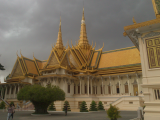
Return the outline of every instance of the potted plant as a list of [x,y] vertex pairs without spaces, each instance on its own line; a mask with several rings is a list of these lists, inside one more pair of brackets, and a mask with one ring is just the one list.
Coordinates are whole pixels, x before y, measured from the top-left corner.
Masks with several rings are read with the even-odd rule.
[[120,113],[121,112],[117,110],[119,110],[119,108],[115,106],[112,106],[110,103],[110,107],[107,111],[107,115],[109,115],[107,117],[111,119],[109,120],[118,120],[116,119],[121,118]]
[[67,111],[71,111],[70,106],[68,101],[65,101],[64,104],[63,111],[65,111],[65,107],[67,104]]
[[48,110],[51,111],[56,111],[56,109],[53,101],[50,105]]
[[99,100],[98,106],[98,110],[103,111],[105,110],[102,102],[100,101]]
[[87,102],[83,101],[80,106],[80,112],[88,112],[88,107],[87,109],[86,103]]
[[90,103],[90,107],[89,111],[97,111],[97,106],[95,102],[96,101],[92,101],[91,105]]

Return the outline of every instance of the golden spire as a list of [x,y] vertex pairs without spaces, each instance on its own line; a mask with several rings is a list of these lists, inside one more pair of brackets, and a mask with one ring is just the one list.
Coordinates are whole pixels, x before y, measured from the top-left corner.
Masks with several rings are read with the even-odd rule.
[[63,49],[64,48],[62,40],[61,25],[61,16],[60,18],[59,30],[58,35],[57,42],[55,46],[57,48]]
[[80,38],[78,42],[78,46],[80,46],[82,48],[88,48],[90,46],[87,38],[86,26],[85,22],[84,11],[84,6],[83,8],[83,12],[82,16],[81,25],[80,37],[78,38]]
[[160,18],[160,1],[158,0],[152,0],[152,2],[155,14],[156,18]]

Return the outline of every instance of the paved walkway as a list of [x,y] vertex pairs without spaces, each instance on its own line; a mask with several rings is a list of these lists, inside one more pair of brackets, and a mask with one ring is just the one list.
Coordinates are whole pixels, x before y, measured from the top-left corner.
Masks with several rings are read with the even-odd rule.
[[[33,111],[16,111],[15,115],[14,113],[14,119],[12,120],[54,120],[52,119],[57,120],[108,120],[110,119],[106,117],[107,115],[105,111],[100,112],[96,112],[82,113],[77,113],[69,112],[67,116],[64,116],[64,112],[48,112],[52,115],[48,116],[31,116],[31,113],[33,113]],[[117,120],[127,120],[137,117],[137,112],[135,111],[121,111],[121,115],[123,117]],[[3,112],[3,110],[0,110],[0,120],[6,120],[7,118],[7,111]]]

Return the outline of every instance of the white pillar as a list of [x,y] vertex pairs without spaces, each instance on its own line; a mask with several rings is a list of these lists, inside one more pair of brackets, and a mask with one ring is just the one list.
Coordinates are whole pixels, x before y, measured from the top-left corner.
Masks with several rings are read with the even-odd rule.
[[81,78],[80,80],[80,96],[81,94]]
[[111,96],[112,94],[112,88],[111,81],[111,77],[109,75],[110,82],[110,86]]
[[94,90],[96,96],[96,78],[94,81],[94,86],[95,92]]
[[18,93],[20,89],[20,85],[18,85]]
[[110,84],[111,96],[112,94],[112,87],[111,82],[110,80]]
[[138,96],[140,92],[140,87],[139,83],[138,74],[136,74],[138,87]]
[[15,83],[14,86],[13,97],[15,98],[16,87]]
[[92,81],[93,77],[91,80],[91,96],[92,94]]
[[88,96],[89,94],[89,75],[88,77]]
[[7,97],[7,86],[4,87],[6,87],[5,90],[5,95],[4,99],[6,100],[7,99],[6,95]]
[[102,83],[102,94],[104,94],[103,89],[103,77],[101,77]]
[[128,83],[128,92],[130,97],[130,86],[129,88],[130,84],[129,79],[129,75],[127,75]]
[[12,88],[10,84],[9,89],[9,98],[11,98],[11,90]]

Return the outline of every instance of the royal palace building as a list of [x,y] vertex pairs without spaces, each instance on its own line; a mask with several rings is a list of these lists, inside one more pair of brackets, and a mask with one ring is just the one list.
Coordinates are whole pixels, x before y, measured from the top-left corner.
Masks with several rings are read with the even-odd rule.
[[[6,88],[4,100],[8,101],[8,102],[12,101],[18,104],[17,95],[18,91],[26,85],[41,84],[39,85],[45,86],[49,84],[58,86],[65,91],[66,95],[66,99],[69,103],[72,110],[78,110],[79,106],[82,101],[86,101],[88,109],[92,100],[97,102],[102,101],[105,109],[109,108],[109,104],[115,105],[121,109],[119,110],[137,110],[139,106],[143,106],[144,101],[143,96],[143,90],[141,86],[142,82],[142,73],[141,64],[140,53],[136,46],[119,49],[108,51],[103,51],[104,43],[101,49],[95,50],[96,44],[94,46],[90,44],[87,36],[85,20],[84,13],[84,7],[83,12],[81,23],[81,27],[79,40],[77,44],[70,46],[66,47],[63,45],[61,29],[61,22],[60,20],[58,36],[56,44],[51,49],[49,57],[42,61],[38,59],[33,56],[33,59],[30,59],[22,55],[20,56],[17,55],[17,59],[13,68],[9,76],[5,81],[7,83],[1,83],[0,86],[4,87]],[[57,110],[62,110],[64,101],[56,101],[55,106]]]

